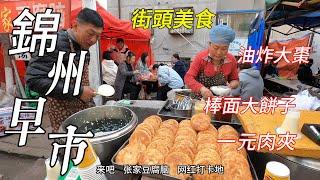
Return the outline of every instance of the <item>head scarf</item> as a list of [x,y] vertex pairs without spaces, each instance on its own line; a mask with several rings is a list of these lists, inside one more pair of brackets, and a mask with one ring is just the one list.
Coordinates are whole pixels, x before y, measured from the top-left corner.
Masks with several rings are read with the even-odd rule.
[[235,33],[233,29],[228,26],[224,25],[216,25],[218,26],[214,26],[210,31],[209,36],[210,36],[210,40],[212,43],[224,45],[229,45],[235,38]]

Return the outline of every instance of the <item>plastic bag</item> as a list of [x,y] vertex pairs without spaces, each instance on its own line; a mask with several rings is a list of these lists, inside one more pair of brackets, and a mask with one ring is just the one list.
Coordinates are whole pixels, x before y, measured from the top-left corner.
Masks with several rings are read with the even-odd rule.
[[141,89],[139,93],[139,97],[138,95],[139,99],[143,100],[146,99],[146,94],[144,90],[144,88],[141,88]]
[[291,97],[295,97],[295,99],[293,103],[297,105],[296,106],[294,109],[301,110],[310,110],[314,111],[320,108],[320,100],[318,98],[311,95],[310,94],[308,90],[305,90],[300,92],[296,95],[292,95]]

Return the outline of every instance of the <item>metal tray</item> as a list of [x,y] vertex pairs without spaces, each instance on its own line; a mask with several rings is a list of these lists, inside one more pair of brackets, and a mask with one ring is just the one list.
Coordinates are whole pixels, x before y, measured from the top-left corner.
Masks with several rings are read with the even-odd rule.
[[[215,121],[211,123],[217,128],[218,128],[223,125],[229,125],[236,129],[239,133],[243,132],[243,130],[241,124],[237,124],[225,122],[221,122]],[[111,160],[112,163],[115,167],[115,169],[122,171],[124,170],[124,166],[116,163],[115,160],[116,157],[120,151],[121,150],[129,143],[129,138],[120,148],[114,155]],[[161,175],[155,174],[157,175],[149,174],[143,174],[143,176],[160,179],[171,180],[180,180],[176,178],[168,175]],[[251,172],[253,180],[259,180],[256,172],[252,162],[248,153],[247,157]],[[191,179],[192,179],[192,177],[188,178]]]
[[[157,114],[159,116],[163,119],[167,120],[168,119],[176,119],[178,121],[186,119],[190,119],[192,115],[192,111],[191,109],[191,113],[185,113],[181,111],[174,111],[170,109],[165,108],[172,103],[172,100],[167,100],[165,104],[160,108]],[[188,114],[190,115],[187,115]]]

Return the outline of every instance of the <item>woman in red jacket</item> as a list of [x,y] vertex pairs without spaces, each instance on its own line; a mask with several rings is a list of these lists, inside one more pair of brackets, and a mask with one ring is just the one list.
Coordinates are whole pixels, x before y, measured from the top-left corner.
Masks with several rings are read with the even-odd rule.
[[208,48],[198,53],[192,61],[190,68],[186,74],[184,79],[187,86],[197,95],[206,99],[213,95],[210,89],[211,86],[227,85],[232,89],[237,88],[239,84],[239,80],[237,66],[237,62],[234,56],[228,53],[229,45],[235,38],[235,32],[229,27],[225,25],[217,25],[211,29],[210,34],[210,40]]
[[[228,53],[229,45],[235,38],[235,32],[229,27],[225,25],[217,25],[211,29],[210,34],[210,40],[208,48],[198,53],[193,60],[191,64],[190,68],[184,77],[185,83],[194,93],[199,99],[201,97],[205,99],[214,95],[210,89],[211,86],[227,85],[232,89],[236,89],[239,85],[239,79],[237,66],[237,62],[234,56]],[[215,120],[231,121],[232,114],[224,114],[224,116],[220,110],[215,115]]]

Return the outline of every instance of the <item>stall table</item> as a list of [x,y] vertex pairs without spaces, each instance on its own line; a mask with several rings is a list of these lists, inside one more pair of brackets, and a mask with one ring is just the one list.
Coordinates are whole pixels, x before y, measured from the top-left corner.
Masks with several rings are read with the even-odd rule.
[[[263,177],[264,172],[267,162],[272,161],[278,161],[283,163],[287,165],[291,172],[291,179],[302,179],[307,178],[308,180],[319,179],[320,175],[320,147],[309,139],[304,136],[301,139],[297,140],[294,146],[295,150],[291,151],[286,148],[279,151],[274,151],[271,153],[265,150],[262,152],[257,152],[253,151],[249,153],[253,160],[257,174],[258,174],[259,178]],[[254,114],[250,111],[248,111],[243,114],[236,114],[241,123],[245,132],[248,133],[252,133],[267,134],[268,132],[271,134],[275,134],[275,128],[281,125],[284,119],[285,115],[281,115],[280,111],[276,111],[274,115],[268,114]],[[303,123],[319,123],[319,118],[320,112],[310,111],[302,111],[300,116],[299,129],[301,129]]]
[[298,92],[299,91],[298,87],[299,85],[306,88],[313,88],[315,90],[319,89],[302,83],[299,80],[295,79],[296,80],[281,79],[267,75],[265,79],[267,81],[271,81],[269,82],[275,83],[281,86],[285,87],[294,92]]

